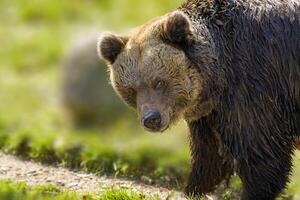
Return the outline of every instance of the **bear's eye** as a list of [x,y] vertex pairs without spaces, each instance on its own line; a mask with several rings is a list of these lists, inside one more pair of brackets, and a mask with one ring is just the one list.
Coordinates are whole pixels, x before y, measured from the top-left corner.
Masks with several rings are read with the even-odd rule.
[[165,84],[164,81],[160,80],[156,81],[156,82],[154,86],[155,89],[160,89],[164,88]]

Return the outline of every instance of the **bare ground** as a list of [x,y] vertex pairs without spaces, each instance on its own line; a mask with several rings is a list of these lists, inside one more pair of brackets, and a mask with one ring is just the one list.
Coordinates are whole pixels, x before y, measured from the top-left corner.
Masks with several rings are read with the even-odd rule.
[[73,171],[60,167],[47,166],[30,161],[22,160],[13,156],[7,155],[0,153],[0,179],[11,179],[18,182],[24,182],[32,186],[43,185],[48,184],[55,185],[60,188],[78,192],[81,193],[100,193],[107,189],[113,188],[116,189],[125,189],[142,194],[148,197],[157,196],[161,199],[186,199],[182,193],[170,190],[164,188],[147,185],[139,182],[116,178],[105,176],[97,176],[93,174],[89,174],[79,171]]

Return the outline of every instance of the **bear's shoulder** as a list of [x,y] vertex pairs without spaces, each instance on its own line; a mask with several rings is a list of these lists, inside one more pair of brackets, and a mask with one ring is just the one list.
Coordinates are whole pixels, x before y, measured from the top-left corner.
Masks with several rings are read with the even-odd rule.
[[212,18],[221,17],[229,13],[236,12],[237,10],[241,10],[253,12],[265,11],[266,12],[277,12],[282,13],[299,12],[300,4],[300,0],[288,0],[284,1],[280,0],[250,0],[252,1],[246,0],[188,0],[179,8],[191,17],[200,19],[198,17],[205,18]]
[[219,25],[225,23],[223,22],[228,20],[228,15],[233,9],[235,5],[235,3],[231,0],[187,0],[179,9],[189,16],[192,20],[192,21],[197,22],[201,19],[209,19],[213,21],[218,22],[217,24]]

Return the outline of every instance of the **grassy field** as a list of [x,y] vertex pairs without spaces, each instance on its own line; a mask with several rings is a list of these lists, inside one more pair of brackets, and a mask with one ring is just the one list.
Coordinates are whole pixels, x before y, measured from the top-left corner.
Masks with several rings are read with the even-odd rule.
[[21,78],[15,74],[10,74],[10,80],[0,79],[0,89],[7,95],[1,95],[0,100],[2,103],[0,107],[1,112],[8,114],[1,116],[0,124],[1,134],[1,147],[3,151],[16,155],[28,157],[34,160],[46,163],[62,163],[65,167],[80,168],[97,173],[102,174],[125,175],[131,177],[139,177],[145,174],[156,179],[173,186],[182,185],[183,178],[186,174],[188,169],[188,157],[187,136],[185,127],[182,123],[173,133],[159,134],[153,134],[147,133],[134,123],[135,118],[128,120],[122,120],[118,121],[111,127],[103,129],[89,129],[79,130],[73,129],[65,122],[57,100],[52,99],[55,95],[51,93],[51,85],[48,81],[52,78],[47,79],[47,74],[42,74],[35,77]]
[[[136,179],[146,176],[150,178],[151,182],[168,187],[182,189],[185,183],[189,168],[188,134],[185,124],[182,122],[175,127],[163,134],[153,134],[143,131],[132,116],[117,121],[110,127],[79,130],[72,128],[64,116],[60,103],[61,65],[65,51],[69,49],[74,37],[83,30],[99,30],[108,29],[122,32],[142,23],[154,16],[160,15],[176,8],[182,1],[167,0],[163,1],[155,0],[150,1],[142,0],[79,1],[41,0],[24,1],[12,0],[1,0],[0,5],[0,40],[1,44],[0,55],[0,148],[7,153],[30,158],[37,161],[50,164],[60,164],[70,168],[78,168],[101,175],[106,174]],[[77,199],[82,197],[77,194],[60,192],[56,190],[49,192],[47,188],[33,188],[5,181],[0,181],[0,199],[5,199],[6,195],[12,195],[11,199],[53,199],[53,194],[58,199]],[[295,158],[295,173],[287,191],[288,195],[300,194],[300,174],[299,159]],[[113,197],[125,195],[127,199],[140,199],[140,197],[133,194],[127,197],[127,192],[110,192],[101,197],[94,199],[123,199]],[[224,194],[224,198],[229,199],[232,192],[239,189],[241,184],[237,182]]]
[[[176,8],[180,1],[176,2],[169,0],[162,3],[158,1],[90,1],[76,1],[68,2],[56,0],[52,1],[33,1],[27,2],[2,0],[0,4],[0,40],[2,44],[0,51],[0,113],[0,146],[3,151],[16,155],[51,164],[61,164],[67,167],[83,169],[90,172],[135,178],[146,176],[152,179],[154,183],[177,188],[182,187],[188,168],[188,159],[187,136],[183,125],[176,129],[176,134],[155,135],[144,132],[140,127],[136,125],[135,118],[117,120],[112,127],[78,130],[71,127],[63,114],[60,102],[61,68],[63,57],[77,35],[84,31],[109,29],[120,31],[126,30],[168,10]],[[118,12],[121,5],[123,12]],[[147,11],[143,9],[147,3]]]
[[0,180],[0,199],[7,200],[143,200],[146,198],[142,195],[139,195],[135,193],[128,191],[122,190],[116,191],[118,190],[109,189],[102,194],[78,194],[74,192],[68,191],[63,191],[55,186],[51,185],[37,186],[35,187],[29,186],[24,183],[15,183],[9,180]]

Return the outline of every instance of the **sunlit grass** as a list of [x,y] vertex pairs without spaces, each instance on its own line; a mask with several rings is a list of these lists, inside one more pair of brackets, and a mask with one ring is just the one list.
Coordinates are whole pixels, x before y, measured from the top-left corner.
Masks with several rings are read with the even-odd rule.
[[110,29],[122,32],[139,25],[150,19],[154,16],[161,15],[177,7],[183,1],[179,0],[175,1],[171,0],[160,1],[132,0],[122,1],[118,0],[102,1],[66,1],[52,0],[54,1],[44,0],[40,1],[36,0],[26,2],[15,0],[2,0],[0,3],[0,18],[1,22],[0,31],[0,40],[2,47],[0,50],[0,68],[6,67],[23,72],[30,72],[33,70],[38,70],[51,67],[57,67],[58,61],[62,59],[63,55],[63,51],[67,48],[75,34],[91,30],[101,31],[103,29]]
[[48,200],[62,200],[67,199],[74,200],[81,199],[80,196],[74,193],[70,192],[63,192],[59,189],[54,186],[50,185],[41,186],[33,187],[28,186],[24,183],[15,183],[11,181],[7,180],[0,180],[0,199],[11,200],[41,200],[39,199]]
[[[51,185],[34,186],[29,186],[24,183],[15,183],[9,180],[0,180],[0,199],[3,200],[143,200],[147,198],[143,195],[134,193],[130,191],[124,190],[118,190],[108,189],[104,192],[100,194],[79,194],[72,191],[65,191],[61,190],[55,186]],[[154,200],[158,198],[152,197],[147,199],[152,199]]]

